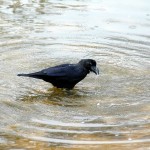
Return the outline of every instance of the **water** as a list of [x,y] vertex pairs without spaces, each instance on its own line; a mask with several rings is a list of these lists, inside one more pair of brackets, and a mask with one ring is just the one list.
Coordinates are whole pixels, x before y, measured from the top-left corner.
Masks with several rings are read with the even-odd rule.
[[[124,149],[143,149],[145,150],[150,148],[150,107],[149,103],[150,91],[150,32],[150,6],[148,0],[125,1],[113,0],[97,1],[99,0],[90,0],[86,1],[80,0],[64,0],[56,1],[41,0],[37,1],[23,0],[10,1],[8,0],[0,0],[0,7],[0,68],[1,72],[0,75],[0,121],[0,149],[80,149],[113,149],[117,150]],[[98,76],[91,74],[84,80],[76,85],[75,89],[70,91],[55,89],[49,84],[39,80],[23,78],[16,76],[19,73],[25,73],[37,71],[47,67],[69,62],[74,63],[78,62],[81,58],[92,58],[96,60],[100,69],[100,75]]]

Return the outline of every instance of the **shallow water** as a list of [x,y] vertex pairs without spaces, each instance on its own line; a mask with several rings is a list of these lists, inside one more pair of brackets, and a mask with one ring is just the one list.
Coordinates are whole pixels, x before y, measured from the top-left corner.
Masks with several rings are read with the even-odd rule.
[[[1,69],[0,78],[0,121],[0,149],[85,149],[115,149],[113,150],[128,149],[145,150],[150,148],[150,107],[149,103],[150,91],[150,18],[150,6],[148,0],[127,1],[111,0],[100,1],[96,0],[89,0],[85,1],[81,0],[66,0],[54,1],[42,0],[38,1],[22,0],[11,1],[7,0],[0,0],[0,7],[0,71]],[[82,58],[92,58],[96,60],[100,69],[100,75],[98,76],[91,74],[84,80],[76,85],[75,89],[68,91],[53,88],[50,84],[34,79],[22,78],[15,76],[19,73],[24,73],[33,72],[47,67],[69,62],[76,63]]]

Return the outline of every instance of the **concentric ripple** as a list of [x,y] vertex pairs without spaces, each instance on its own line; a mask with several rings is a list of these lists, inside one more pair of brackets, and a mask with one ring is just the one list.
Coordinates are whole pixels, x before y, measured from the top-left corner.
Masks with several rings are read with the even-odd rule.
[[[41,0],[40,1],[16,0],[18,1],[0,0],[0,66],[0,130],[0,149],[23,149],[44,150],[55,149],[59,150],[74,149],[93,149],[97,150],[101,149],[124,150],[130,149],[135,150],[148,150],[150,146],[150,107],[149,103],[150,91],[150,37],[149,33],[150,25],[150,16],[149,12],[150,8],[149,2],[146,0],[129,1],[109,0],[102,1],[96,0],[89,1],[69,0],[63,0],[59,1],[53,0],[49,1]],[[84,58],[92,58],[96,60],[101,73],[98,77],[91,73],[72,90],[68,91],[54,88],[49,84],[35,79],[21,78],[16,75],[19,73],[27,73],[32,72],[63,63],[75,63]]]

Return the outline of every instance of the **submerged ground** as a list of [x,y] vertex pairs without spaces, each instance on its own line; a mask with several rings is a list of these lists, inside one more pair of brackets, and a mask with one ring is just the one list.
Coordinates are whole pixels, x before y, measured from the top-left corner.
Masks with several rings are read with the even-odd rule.
[[[89,0],[85,1],[65,0],[57,1],[41,0],[36,2],[28,0],[18,0],[14,1],[6,0],[1,0],[0,5],[0,107],[0,149],[92,149],[112,149],[116,150],[125,149],[139,150],[144,149],[149,149],[150,145],[150,107],[149,103],[150,91],[150,29],[150,6],[148,0],[125,1],[115,0]],[[69,62],[74,63],[78,62],[81,58],[93,58],[98,62],[98,66],[101,74],[97,77],[93,74],[88,75],[88,77],[76,86],[74,90],[69,91],[54,89],[50,84],[34,79],[20,78],[16,76],[19,73],[27,73],[37,71],[47,67]]]

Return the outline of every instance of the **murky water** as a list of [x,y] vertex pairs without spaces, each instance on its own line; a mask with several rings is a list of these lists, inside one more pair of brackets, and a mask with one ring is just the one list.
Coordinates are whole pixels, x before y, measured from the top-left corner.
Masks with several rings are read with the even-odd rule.
[[[25,0],[18,0],[14,1],[8,0],[0,0],[0,42],[0,97],[0,149],[75,149],[115,149],[113,150],[128,149],[145,150],[150,148],[150,68],[150,6],[148,0],[125,1],[115,0],[86,0],[88,1],[80,0],[41,0],[37,1]],[[63,63],[70,62],[74,63],[78,62],[81,58],[92,58],[97,60],[100,71],[100,75],[97,77],[93,74],[88,75],[88,77],[77,85],[74,90],[69,91],[54,89],[50,84],[34,79],[16,77],[17,73],[24,73],[33,72],[51,66]]]

